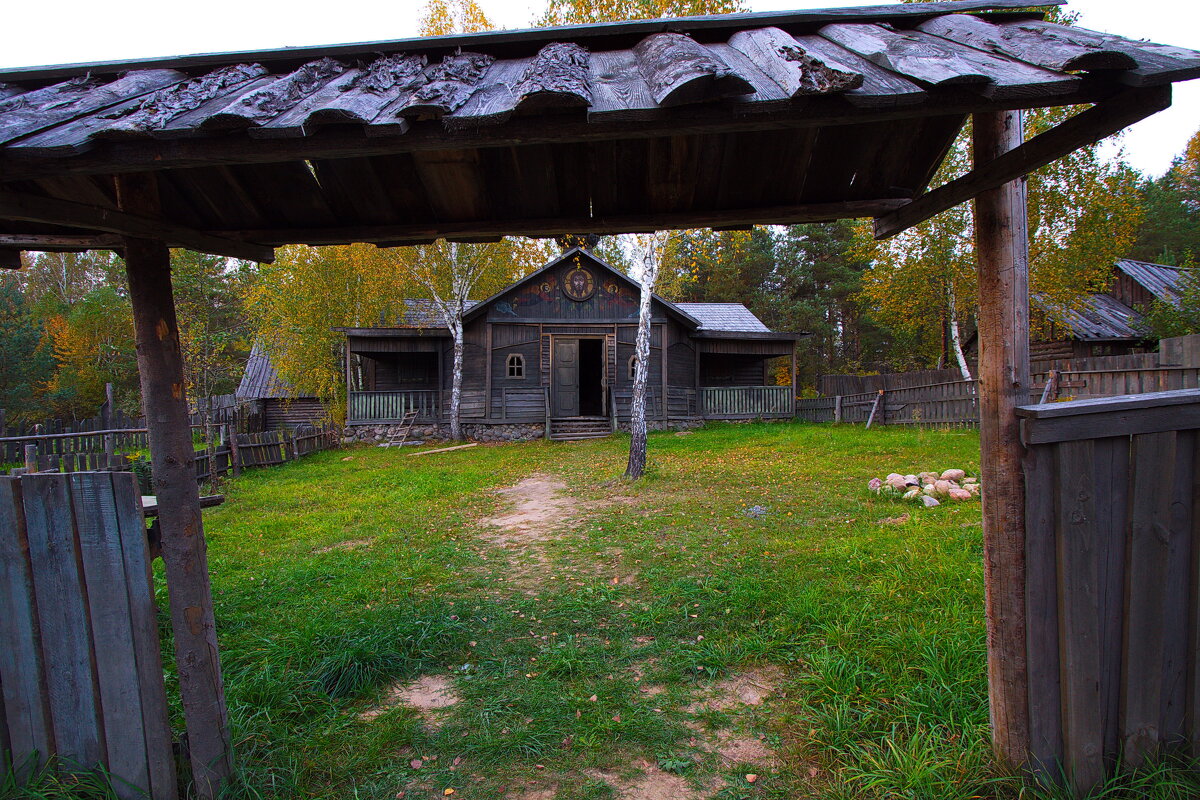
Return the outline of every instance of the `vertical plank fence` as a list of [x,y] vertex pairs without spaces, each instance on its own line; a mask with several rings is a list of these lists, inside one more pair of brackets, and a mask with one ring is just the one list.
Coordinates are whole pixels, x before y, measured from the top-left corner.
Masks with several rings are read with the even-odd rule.
[[3,698],[2,739],[12,753],[20,780],[53,755],[61,764],[84,768],[102,766],[113,775],[115,791],[122,800],[149,796],[155,800],[175,800],[178,795],[145,530],[137,487],[132,474],[87,472],[0,477],[0,626],[0,685]]
[[1200,756],[1200,447],[1200,390],[1193,389],[1020,407],[1022,437],[1026,447],[1026,588],[1032,766],[1049,782],[1068,781],[1080,796],[1106,779],[1120,758],[1125,766],[1137,766],[1151,754],[1166,748]]

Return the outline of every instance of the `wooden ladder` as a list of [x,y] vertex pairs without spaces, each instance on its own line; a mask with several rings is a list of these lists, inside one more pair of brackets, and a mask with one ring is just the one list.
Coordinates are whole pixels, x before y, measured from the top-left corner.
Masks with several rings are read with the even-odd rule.
[[398,428],[390,437],[387,442],[380,445],[382,447],[399,447],[405,444],[417,417],[417,410],[413,409],[408,409],[404,414]]

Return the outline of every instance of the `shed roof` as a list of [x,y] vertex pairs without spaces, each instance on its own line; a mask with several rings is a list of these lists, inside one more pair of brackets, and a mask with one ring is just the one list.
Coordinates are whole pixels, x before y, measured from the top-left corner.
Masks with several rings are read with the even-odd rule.
[[768,333],[772,331],[742,303],[681,302],[674,304],[700,322],[699,330],[704,331]]
[[294,399],[302,397],[291,384],[280,378],[268,354],[259,341],[255,340],[240,383],[234,394],[239,400],[260,399]]
[[1184,273],[1176,267],[1127,259],[1116,261],[1116,268],[1127,275],[1160,300],[1175,303],[1180,296],[1179,285]]
[[[0,248],[13,248],[74,249],[119,245],[112,235],[138,234],[201,250],[268,259],[269,247],[283,243],[414,242],[445,236],[473,241],[511,234],[541,235],[813,221],[854,216],[885,218],[923,193],[968,113],[1099,101],[1104,110],[998,166],[986,179],[1004,181],[1170,104],[1166,83],[1200,76],[1200,53],[1046,23],[1039,12],[1014,11],[1028,0],[964,1],[621,23],[334,46],[0,71],[0,238]],[[153,171],[163,208],[159,221],[116,215],[112,174]]]
[[1083,340],[1104,341],[1111,340],[1142,339],[1147,337],[1139,326],[1145,316],[1107,294],[1091,294],[1086,304],[1078,310],[1061,311],[1062,320],[1070,329],[1072,338]]

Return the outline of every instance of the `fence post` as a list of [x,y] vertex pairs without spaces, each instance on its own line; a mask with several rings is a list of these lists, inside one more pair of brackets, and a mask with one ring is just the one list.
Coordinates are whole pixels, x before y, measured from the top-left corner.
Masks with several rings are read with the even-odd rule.
[[[238,435],[236,423],[228,433],[228,438],[230,450],[230,462],[233,474],[237,478],[241,473],[241,466],[238,448]],[[225,428],[230,428],[230,425],[226,425]]]
[[24,448],[24,459],[25,467],[28,473],[34,473],[38,472],[38,449],[36,444],[27,444]]
[[[883,404],[884,394],[884,390],[880,389],[873,404],[868,420],[866,424],[866,429],[870,428],[874,421],[877,413]],[[883,425],[886,414],[886,409],[879,419]]]
[[842,404],[843,396],[839,394],[834,397],[834,422],[838,423],[842,422],[843,411]]

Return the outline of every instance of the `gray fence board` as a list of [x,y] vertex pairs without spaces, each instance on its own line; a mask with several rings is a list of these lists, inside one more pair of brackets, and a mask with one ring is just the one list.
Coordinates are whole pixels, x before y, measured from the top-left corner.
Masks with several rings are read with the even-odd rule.
[[24,536],[25,526],[20,483],[16,479],[0,478],[0,606],[5,610],[0,615],[0,640],[6,644],[0,648],[0,678],[4,699],[4,724],[15,763],[22,765],[36,752],[43,758],[53,750],[53,740],[41,677],[43,670],[42,656],[36,629],[36,605],[27,544]]
[[24,478],[24,503],[28,540],[47,681],[49,703],[57,754],[77,763],[87,765],[101,763],[103,754],[91,660],[92,637],[88,621],[84,590],[75,557],[76,547],[68,481],[65,475],[44,474]]
[[85,473],[41,474],[0,478],[0,599],[4,599],[4,613],[0,615],[0,681],[3,685],[3,715],[0,722],[18,765],[36,751],[43,760],[54,755],[71,767],[104,767],[119,799],[178,800],[145,529],[136,483],[133,474]]
[[129,783],[116,787],[121,798],[135,798],[142,792],[134,787],[149,786],[141,715],[140,686],[133,648],[133,629],[127,593],[123,556],[111,480],[106,476],[79,473],[69,476],[80,555],[86,585],[93,589],[87,597],[104,742],[109,768]]

